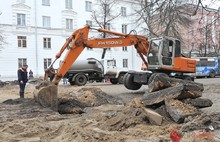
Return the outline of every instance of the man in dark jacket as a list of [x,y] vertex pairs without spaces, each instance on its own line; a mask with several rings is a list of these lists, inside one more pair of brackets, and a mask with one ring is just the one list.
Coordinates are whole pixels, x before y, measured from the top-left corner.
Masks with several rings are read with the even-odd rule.
[[27,71],[28,65],[23,65],[22,67],[18,69],[18,79],[20,90],[19,94],[20,92],[20,98],[24,98],[24,92],[26,84],[28,80],[28,76],[27,73],[28,75]]

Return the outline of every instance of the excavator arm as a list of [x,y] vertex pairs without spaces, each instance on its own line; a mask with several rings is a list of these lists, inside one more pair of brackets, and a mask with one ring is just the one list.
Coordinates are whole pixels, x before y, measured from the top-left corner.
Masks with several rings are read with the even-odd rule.
[[[57,52],[56,58],[52,64],[45,71],[45,78],[43,79],[47,80],[48,78],[48,74],[54,74],[55,76],[52,81],[53,84],[57,85],[62,78],[81,53],[85,47],[96,48],[110,48],[135,45],[134,46],[143,61],[143,63],[147,66],[149,65],[148,64],[144,57],[148,55],[148,51],[149,45],[148,40],[146,37],[137,35],[119,33],[103,29],[97,29],[91,28],[87,25],[86,27],[76,30],[67,40],[62,47],[58,53]],[[88,36],[90,30],[96,30],[99,32],[107,33],[110,35],[115,36],[112,38],[105,38],[89,39]],[[69,49],[59,69],[56,73],[52,70],[53,65],[57,59],[61,57],[62,53],[68,48]]]
[[[133,45],[136,49],[142,60],[147,70],[152,68],[158,71],[165,72],[169,72],[176,71],[181,73],[186,72],[194,72],[195,70],[196,61],[185,58],[179,56],[180,50],[180,44],[174,39],[167,40],[169,38],[162,38],[156,39],[150,42],[152,44],[156,43],[154,47],[149,47],[149,43],[147,38],[143,36],[132,34],[127,34],[119,33],[103,29],[94,29],[87,26],[86,27],[76,30],[66,41],[60,50],[56,55],[55,59],[49,67],[45,71],[45,76],[44,80],[48,80],[48,75],[53,74],[54,76],[52,82],[42,82],[46,85],[37,86],[34,92],[35,100],[45,107],[51,107],[52,109],[57,111],[58,105],[57,100],[58,92],[58,86],[59,82],[84,49],[85,47],[96,48],[112,48],[125,46],[129,46]],[[127,74],[125,77],[125,87],[132,90],[136,90],[140,88],[142,84],[147,83],[149,78],[148,77],[152,74],[136,74],[135,78],[133,74]],[[89,32],[91,30],[97,30],[98,32],[105,33],[112,36],[111,38],[100,38],[92,39],[88,38]],[[66,49],[68,50],[64,58],[58,71],[54,72],[53,65],[61,56]],[[174,54],[168,54],[170,55],[162,54],[166,51],[168,52],[171,46]],[[148,62],[145,60],[149,55]],[[167,43],[166,41],[170,44],[160,44],[163,43]],[[153,55],[154,52],[159,54]],[[174,48],[175,44],[178,48]],[[152,49],[152,51],[148,49]],[[148,56],[148,52],[150,53]]]

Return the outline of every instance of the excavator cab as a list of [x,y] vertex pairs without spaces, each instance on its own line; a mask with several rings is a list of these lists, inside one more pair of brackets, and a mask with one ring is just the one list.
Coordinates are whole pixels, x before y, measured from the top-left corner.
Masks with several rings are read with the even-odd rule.
[[149,66],[148,65],[148,70],[153,70],[165,68],[173,68],[174,64],[174,58],[178,56],[180,56],[181,51],[180,46],[180,41],[174,38],[168,37],[163,37],[159,38],[155,38],[151,39],[149,49],[147,58]]

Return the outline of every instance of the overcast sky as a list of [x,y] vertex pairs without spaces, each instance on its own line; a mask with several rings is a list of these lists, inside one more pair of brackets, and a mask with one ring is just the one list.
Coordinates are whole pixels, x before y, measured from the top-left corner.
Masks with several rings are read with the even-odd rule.
[[220,0],[202,0],[203,5],[205,6],[206,5],[210,8],[218,9],[220,6]]

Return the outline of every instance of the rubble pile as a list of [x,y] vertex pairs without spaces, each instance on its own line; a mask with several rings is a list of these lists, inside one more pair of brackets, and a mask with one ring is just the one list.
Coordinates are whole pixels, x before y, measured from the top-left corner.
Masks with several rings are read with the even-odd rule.
[[[151,109],[156,110],[159,108],[164,106],[164,110],[159,112],[161,116],[167,118],[167,114],[170,114],[169,115],[174,122],[179,123],[183,123],[186,117],[191,116],[195,116],[199,114],[201,114],[200,108],[209,107],[213,105],[212,101],[206,98],[200,98],[202,97],[202,93],[204,89],[203,84],[194,82],[192,81],[183,80],[172,78],[167,77],[163,75],[157,74],[159,75],[155,76],[153,81],[148,85],[150,91],[145,93],[141,100],[140,100],[143,106]],[[162,115],[166,114],[166,116]]]
[[3,87],[7,85],[18,85],[18,81],[17,80],[11,81],[5,81],[5,82],[0,80],[0,87]]
[[29,79],[28,82],[28,83],[33,84],[38,84],[42,82],[43,82],[43,78],[31,78],[33,79]]
[[0,80],[0,87],[5,87],[3,86],[7,85],[7,83]]
[[[187,119],[188,121],[191,116],[193,118],[202,114],[199,108],[209,107],[213,104],[211,100],[206,98],[202,98],[202,93],[204,89],[202,84],[190,81],[172,78],[167,77],[162,74],[157,74],[152,81],[148,86],[148,91],[141,98],[137,98],[128,104],[124,104],[119,98],[110,96],[105,93],[99,88],[93,87],[84,87],[76,91],[75,90],[63,93],[64,94],[58,94],[57,99],[57,105],[52,106],[52,110],[57,110],[61,114],[82,114],[87,115],[91,114],[96,113],[96,107],[101,106],[108,104],[117,105],[121,105],[120,109],[113,110],[107,111],[102,111],[102,115],[98,116],[98,118],[94,118],[97,122],[100,128],[110,131],[122,131],[129,128],[134,127],[141,124],[151,124],[160,126],[169,123],[187,123]],[[48,89],[41,89],[41,93],[38,93],[38,97],[34,96],[36,101],[41,103],[44,107],[48,107],[47,105],[51,103],[50,95],[47,94]],[[54,95],[53,91],[57,92],[57,90],[47,82],[43,82],[35,88],[40,88],[50,86],[50,90]],[[186,126],[182,129],[187,129]]]

